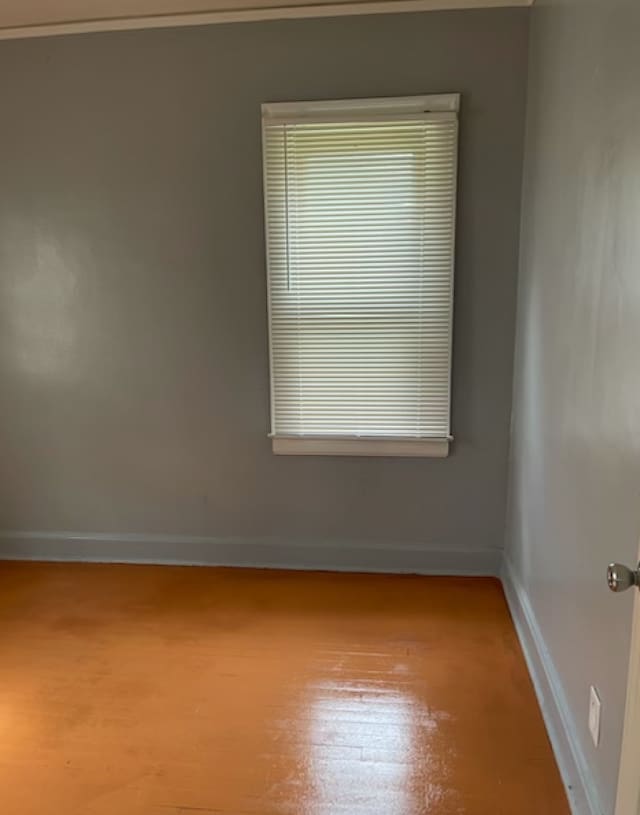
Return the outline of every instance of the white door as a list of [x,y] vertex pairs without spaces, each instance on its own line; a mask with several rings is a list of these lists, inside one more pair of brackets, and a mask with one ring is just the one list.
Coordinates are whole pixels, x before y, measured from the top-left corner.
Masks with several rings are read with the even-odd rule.
[[[640,563],[637,572],[631,573],[623,567],[617,574],[609,568],[609,584],[613,591],[624,589],[629,580],[636,583],[634,606],[634,613],[624,731],[615,815],[640,815]],[[620,578],[620,586],[615,582],[618,574]]]

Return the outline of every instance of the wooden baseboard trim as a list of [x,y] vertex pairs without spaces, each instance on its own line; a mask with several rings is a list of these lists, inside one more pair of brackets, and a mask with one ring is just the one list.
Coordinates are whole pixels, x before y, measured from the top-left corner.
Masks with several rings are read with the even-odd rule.
[[602,810],[595,787],[591,778],[586,760],[579,743],[575,726],[559,677],[526,593],[517,578],[509,559],[505,557],[502,570],[502,580],[508,604],[533,683],[559,769],[564,782],[573,815],[602,815]]
[[428,546],[411,543],[334,540],[317,540],[305,541],[276,538],[236,538],[158,535],[23,531],[0,531],[0,560],[80,561],[277,568],[450,575],[484,575],[499,576],[501,553],[500,549],[484,549],[468,550]]

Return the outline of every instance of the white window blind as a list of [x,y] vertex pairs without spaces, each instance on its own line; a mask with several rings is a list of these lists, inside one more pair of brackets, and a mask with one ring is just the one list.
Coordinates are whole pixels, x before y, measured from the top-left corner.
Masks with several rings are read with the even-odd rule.
[[270,330],[272,434],[275,453],[446,455],[450,433],[450,375],[459,99],[457,95],[397,99],[263,105],[263,135]]

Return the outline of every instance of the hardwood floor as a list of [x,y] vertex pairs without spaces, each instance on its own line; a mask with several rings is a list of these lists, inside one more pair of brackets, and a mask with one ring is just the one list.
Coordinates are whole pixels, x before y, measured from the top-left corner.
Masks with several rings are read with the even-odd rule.
[[565,796],[499,583],[491,579],[431,578],[168,567],[4,563],[0,565],[0,782],[2,815],[369,815],[568,815]]

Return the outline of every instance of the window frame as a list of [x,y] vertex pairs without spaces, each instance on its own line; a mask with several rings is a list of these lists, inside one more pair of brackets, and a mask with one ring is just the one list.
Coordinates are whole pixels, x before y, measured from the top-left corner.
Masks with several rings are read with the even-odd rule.
[[[272,334],[270,250],[269,246],[266,129],[270,121],[279,123],[322,122],[347,122],[368,121],[400,116],[409,120],[433,113],[455,113],[458,117],[460,108],[460,93],[404,97],[288,102],[269,102],[262,105],[263,182],[267,279],[267,300],[269,356],[270,413],[272,452],[277,455],[290,455],[428,457],[443,458],[448,456],[453,436],[429,438],[425,437],[337,436],[307,434],[291,435],[275,434],[274,369]],[[453,312],[455,273],[455,248],[458,226],[454,222],[452,253],[451,283],[449,313],[448,385],[449,428],[451,423],[451,393],[453,329]],[[457,151],[454,169],[453,216],[457,220],[457,196],[459,155]],[[456,147],[459,152],[459,134]]]

